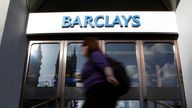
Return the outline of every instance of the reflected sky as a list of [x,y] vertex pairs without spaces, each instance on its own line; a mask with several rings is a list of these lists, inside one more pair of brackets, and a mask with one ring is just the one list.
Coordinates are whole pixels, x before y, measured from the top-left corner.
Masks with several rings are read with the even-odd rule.
[[[147,85],[150,86],[166,86],[173,87],[178,86],[177,75],[177,73],[175,61],[173,49],[173,45],[170,43],[144,43],[144,53],[145,65],[145,69],[147,80]],[[123,64],[128,72],[128,75],[132,78],[130,78],[132,86],[138,86],[138,76],[137,67],[136,52],[136,48],[135,43],[107,43],[106,46],[106,54],[114,58],[123,63]],[[47,81],[52,85],[53,78],[55,74],[56,69],[55,65],[57,60],[60,48],[59,44],[34,44],[33,43],[31,53],[31,57],[36,56],[37,56],[37,52],[40,45],[42,56],[41,60],[42,64],[40,66],[40,71],[39,69],[40,76],[38,80],[39,82],[39,87],[41,84],[41,82]],[[86,59],[83,55],[81,48],[81,43],[69,43],[67,49],[67,56],[71,55],[75,52],[77,59],[76,67],[76,71],[74,72],[81,72],[81,70],[86,60]],[[158,75],[157,73],[159,70],[160,74]]]
[[[174,87],[178,85],[177,82],[177,76],[175,60],[174,55],[173,49],[173,45],[170,43],[144,43],[144,48],[145,70],[147,78],[147,82],[148,86],[165,86]],[[159,76],[158,74],[159,71]]]
[[[53,86],[53,79],[55,75],[56,68],[55,67],[59,52],[60,49],[59,44],[40,44],[41,48],[42,56],[41,61],[42,63],[40,67],[41,67],[39,72],[40,74],[39,81],[39,85],[37,86],[45,86],[42,84],[47,83],[48,83],[48,86]],[[32,47],[35,46],[34,46],[39,44],[34,44]],[[32,48],[32,52],[33,52],[33,48]]]

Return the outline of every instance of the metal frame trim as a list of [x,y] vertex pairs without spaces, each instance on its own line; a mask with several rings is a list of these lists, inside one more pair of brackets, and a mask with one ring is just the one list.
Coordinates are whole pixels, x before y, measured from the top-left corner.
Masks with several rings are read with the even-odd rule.
[[[61,45],[61,41],[30,41],[29,44],[28,48],[27,57],[26,64],[24,65],[26,65],[24,73],[24,77],[22,86],[22,90],[20,102],[20,107],[23,108],[24,94],[25,94],[26,86],[27,77],[28,73],[29,66],[30,56],[33,43],[34,44],[38,44],[39,43],[40,44],[41,43],[45,44],[44,43],[50,44],[48,43],[55,44],[56,43]],[[58,89],[58,84],[57,87]]]

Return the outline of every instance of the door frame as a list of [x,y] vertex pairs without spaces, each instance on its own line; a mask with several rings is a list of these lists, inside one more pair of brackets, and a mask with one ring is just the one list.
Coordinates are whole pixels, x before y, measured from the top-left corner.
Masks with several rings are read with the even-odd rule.
[[[174,52],[178,78],[179,80],[180,89],[182,106],[184,108],[186,108],[186,102],[184,88],[182,75],[181,64],[179,56],[179,52],[178,47],[177,40],[99,40],[99,44],[103,52],[104,51],[105,53],[105,44],[108,42],[115,42],[120,43],[124,42],[129,43],[135,43],[136,47],[136,55],[137,63],[138,75],[139,87],[138,85],[139,90],[138,92],[140,96],[139,97],[140,104],[141,108],[146,108],[145,96],[147,96],[147,89],[146,84],[145,69],[144,56],[144,52],[143,45],[144,47],[144,42],[149,42],[172,43],[173,45],[173,50]],[[28,70],[29,66],[30,52],[33,44],[37,44],[39,43],[43,44],[47,43],[48,44],[59,43],[60,45],[60,52],[59,65],[58,78],[57,93],[57,97],[59,97],[60,98],[56,101],[57,103],[57,107],[59,107],[64,108],[65,92],[65,74],[66,68],[68,44],[73,42],[76,43],[80,43],[83,41],[81,40],[53,40],[48,41],[44,40],[42,41],[31,41],[29,42],[28,51],[26,62],[26,66],[23,80],[21,97],[20,102],[21,108],[23,105],[24,96],[25,92],[25,88],[27,77]],[[136,99],[137,100],[138,98],[135,98],[136,95],[132,94],[132,95],[129,94],[119,99],[126,99],[126,97],[128,97],[127,99],[135,100]],[[135,91],[135,89],[132,89],[132,91]]]

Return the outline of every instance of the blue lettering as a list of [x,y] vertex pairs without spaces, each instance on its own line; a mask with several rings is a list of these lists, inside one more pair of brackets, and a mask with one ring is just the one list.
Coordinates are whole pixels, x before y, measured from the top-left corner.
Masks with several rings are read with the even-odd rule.
[[134,15],[132,19],[134,23],[132,23],[132,27],[139,27],[141,25],[140,22],[140,16],[139,15],[135,15],[135,17]]
[[63,19],[62,28],[67,28],[71,26],[71,17],[69,16],[63,16]]
[[124,27],[123,26],[119,18],[119,16],[116,16],[112,24],[114,28],[115,24],[120,24],[120,27]]
[[93,24],[92,23],[93,19],[92,16],[85,16],[84,23],[84,27],[87,28],[87,24],[88,24],[92,27],[90,28],[95,28]]
[[123,26],[128,27],[129,22],[132,18],[132,16],[130,14],[129,16],[126,20],[126,18],[123,14],[121,17],[122,17],[125,23],[125,25]]
[[111,24],[109,24],[109,16],[107,14],[105,17],[105,27],[113,27],[113,25]]
[[81,21],[79,17],[78,15],[73,22],[71,26],[72,29],[75,25],[79,25],[81,29],[82,27]]
[[100,28],[104,26],[104,24],[98,24],[98,20],[100,19],[104,19],[104,16],[97,16],[94,21],[95,25],[95,26]]
[[[108,18],[110,17],[107,14],[106,16],[102,15],[98,15],[93,18],[92,16],[84,16],[84,22],[82,25],[81,18],[79,16],[75,16],[77,17],[73,20],[70,16],[63,16],[62,27],[63,28],[70,28],[68,27],[74,28],[74,26],[79,25],[80,28],[87,28],[87,26],[91,26],[89,27],[93,28],[97,27],[98,28],[107,27],[105,28],[109,27],[112,28],[116,25],[120,25],[118,26],[127,28],[131,25],[133,27],[139,27],[141,26],[140,17],[139,15],[130,15],[126,17],[125,15],[121,15],[121,17],[117,15],[113,20]],[[122,21],[123,19],[123,23]],[[131,24],[130,22],[131,20]]]

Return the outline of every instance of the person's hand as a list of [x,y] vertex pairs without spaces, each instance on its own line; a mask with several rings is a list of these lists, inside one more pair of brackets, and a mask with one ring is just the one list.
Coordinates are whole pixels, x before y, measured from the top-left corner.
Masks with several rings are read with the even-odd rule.
[[109,81],[112,85],[116,86],[119,85],[119,81],[112,75],[107,75],[107,78],[106,76],[108,83]]
[[119,81],[114,77],[113,71],[111,67],[105,67],[104,71],[106,76],[107,81],[111,83],[111,84],[115,86],[119,85]]

